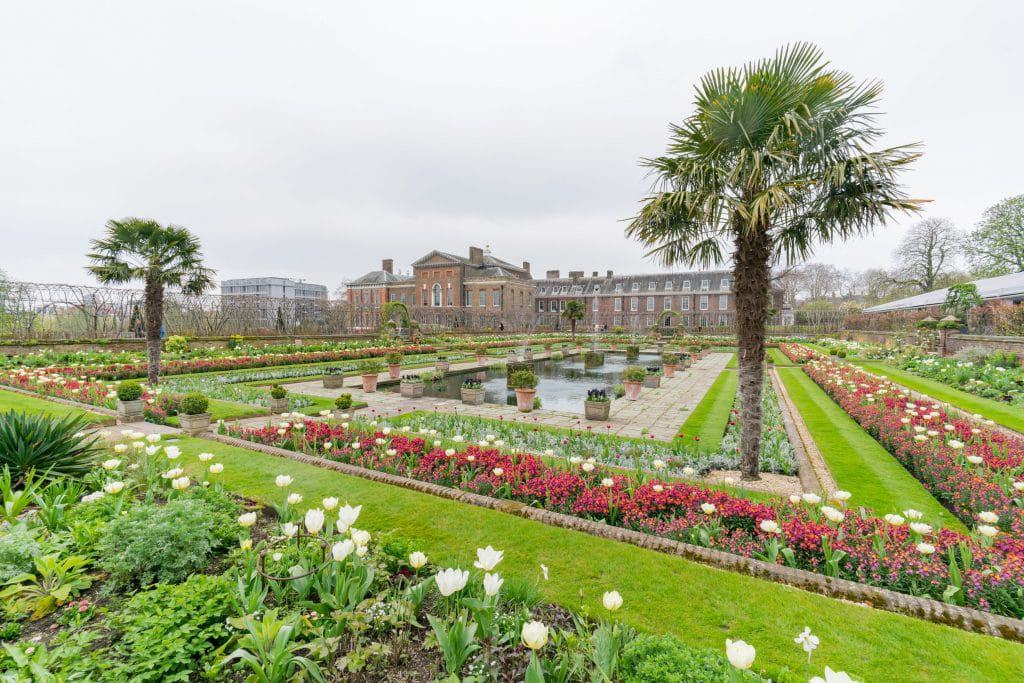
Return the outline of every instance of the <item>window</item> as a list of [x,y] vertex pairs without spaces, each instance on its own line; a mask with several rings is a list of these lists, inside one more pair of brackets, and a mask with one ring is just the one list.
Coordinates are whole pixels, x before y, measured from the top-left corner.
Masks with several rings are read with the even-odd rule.
[[593,292],[595,295],[600,293],[600,286],[594,286],[593,288]]
[[623,290],[623,284],[621,283],[616,283],[615,286],[614,291],[617,293],[621,293]]
[[633,282],[631,285],[631,291],[635,292],[639,291],[641,285],[637,282]]
[[708,310],[708,296],[703,294],[700,298],[699,304],[700,310]]
[[566,301],[562,299],[559,303],[559,310],[561,311],[565,311],[566,305]]
[[597,312],[599,309],[599,301],[597,297],[592,298],[592,311]]
[[405,304],[409,303],[407,301],[407,294],[404,290],[401,295],[401,303]]
[[541,288],[540,286],[539,292],[540,294],[544,294],[546,291],[546,287],[542,286]]
[[718,319],[718,323],[720,326],[724,326],[728,324],[728,316],[724,314],[720,314]]
[[653,311],[655,308],[655,301],[654,297],[647,297],[646,304],[646,311]]
[[665,291],[673,291],[674,286],[672,281],[666,281],[664,287]]
[[672,308],[672,297],[664,297],[663,302],[663,306],[664,310],[671,310]]
[[648,291],[652,291],[656,290],[656,282],[654,281],[649,281],[648,284]]
[[543,300],[538,300],[538,311],[540,312],[544,312],[545,310],[545,301]]
[[432,306],[436,307],[440,307],[442,304],[442,289],[440,283],[435,283],[432,288]]
[[630,302],[630,310],[634,312],[638,310],[638,297],[631,297]]
[[487,293],[484,289],[479,291],[478,303],[479,307],[483,308],[486,307],[486,297]]
[[688,292],[691,288],[691,284],[690,280],[684,280],[683,283],[683,290]]
[[427,307],[428,303],[428,298],[427,285],[423,283],[422,290],[422,305]]
[[619,312],[623,311],[622,310],[622,297],[618,297],[614,299],[614,311]]
[[492,291],[492,307],[501,307],[501,291],[497,289]]
[[719,295],[719,310],[728,310],[728,303],[729,299],[728,295]]
[[707,327],[709,324],[708,320],[708,316],[704,315],[703,314],[700,318],[700,326],[703,327]]
[[706,291],[709,289],[710,285],[710,280],[706,279],[702,279],[701,281],[701,285],[700,287],[701,291]]
[[568,294],[569,290],[569,287],[570,286],[566,285],[561,287],[561,294]]
[[453,305],[453,299],[451,283],[447,283],[446,305],[450,307]]
[[721,279],[720,288],[722,290],[728,290],[730,287],[730,282],[729,278],[726,277]]
[[621,326],[622,320],[622,319],[621,315],[614,315],[613,318],[613,325],[616,326]]
[[646,316],[646,323],[645,323],[648,327],[652,326],[654,321],[652,316]]

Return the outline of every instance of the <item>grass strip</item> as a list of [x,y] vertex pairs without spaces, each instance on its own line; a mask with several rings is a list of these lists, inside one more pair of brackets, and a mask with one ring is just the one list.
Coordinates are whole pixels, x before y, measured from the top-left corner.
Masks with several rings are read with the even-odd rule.
[[799,368],[779,368],[779,376],[839,487],[852,493],[851,505],[863,505],[873,509],[878,516],[913,508],[921,511],[930,522],[963,531],[963,524],[947,510],[890,454],[861,427]]
[[883,376],[909,389],[925,394],[938,401],[947,403],[970,414],[978,414],[1008,428],[1024,433],[1024,408],[978,396],[955,388],[938,381],[916,375],[883,362],[854,360],[854,364],[871,373]]
[[[538,582],[544,598],[577,610],[582,604],[597,615],[602,591],[618,589],[626,600],[620,618],[638,628],[655,633],[671,633],[688,643],[722,652],[726,637],[744,639],[758,647],[757,666],[803,672],[806,656],[792,638],[808,625],[822,638],[812,669],[819,675],[826,664],[849,672],[862,680],[911,681],[924,680],[1009,680],[1019,678],[1024,668],[1024,645],[823,597],[767,581],[708,567],[679,558],[457,502],[207,440],[184,438],[180,441],[193,473],[199,470],[193,454],[203,451],[213,452],[224,466],[223,482],[231,491],[260,500],[278,502],[283,494],[274,484],[276,474],[290,474],[296,481],[287,491],[302,493],[306,504],[314,504],[326,495],[365,506],[358,525],[374,532],[392,531],[416,542],[432,561],[443,566],[470,567],[476,548],[491,544],[505,551],[501,574]],[[549,568],[550,581],[541,579],[541,563]]]
[[0,412],[15,411],[31,414],[44,414],[59,418],[71,415],[83,415],[93,424],[114,423],[114,418],[80,408],[70,406],[42,398],[38,398],[0,389]]
[[738,372],[726,369],[721,372],[697,406],[680,428],[679,436],[685,440],[692,440],[698,437],[701,449],[708,451],[717,451],[720,447],[736,395],[738,384]]

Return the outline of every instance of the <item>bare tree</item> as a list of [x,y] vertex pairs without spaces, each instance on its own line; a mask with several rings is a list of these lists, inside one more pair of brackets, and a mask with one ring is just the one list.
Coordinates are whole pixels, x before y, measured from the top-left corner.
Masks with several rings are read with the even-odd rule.
[[896,253],[897,271],[892,281],[896,284],[912,286],[921,292],[932,291],[940,286],[944,278],[952,274],[954,270],[956,257],[959,251],[960,235],[952,222],[942,218],[929,218],[913,226],[902,241]]

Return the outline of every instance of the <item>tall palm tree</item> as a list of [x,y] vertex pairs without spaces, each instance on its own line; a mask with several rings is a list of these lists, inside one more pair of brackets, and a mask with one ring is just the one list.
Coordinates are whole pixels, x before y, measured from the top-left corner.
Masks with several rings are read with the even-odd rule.
[[566,309],[561,313],[562,317],[570,322],[573,341],[575,339],[577,323],[585,319],[585,309],[583,303],[579,300],[571,300],[566,303]]
[[758,480],[765,331],[770,305],[771,267],[782,260],[792,263],[810,256],[815,243],[846,239],[868,233],[895,211],[915,212],[923,202],[907,198],[896,176],[919,156],[915,145],[870,149],[883,132],[874,123],[882,86],[879,82],[856,83],[850,75],[832,68],[815,45],[798,44],[781,48],[774,56],[736,68],[717,69],[705,75],[696,90],[695,112],[678,125],[673,125],[667,155],[642,161],[656,178],[653,190],[625,232],[649,248],[648,254],[667,266],[682,264],[710,267],[731,260],[737,316],[741,410],[742,478]]
[[103,238],[91,240],[92,252],[86,255],[94,263],[86,268],[103,284],[126,284],[140,280],[144,285],[144,314],[148,356],[148,382],[156,384],[159,380],[161,342],[160,335],[163,322],[165,288],[170,287],[180,288],[183,293],[197,295],[208,289],[212,284],[213,271],[203,266],[199,239],[186,228],[173,225],[163,226],[150,219],[126,218],[122,220],[110,220],[106,225],[106,234]]

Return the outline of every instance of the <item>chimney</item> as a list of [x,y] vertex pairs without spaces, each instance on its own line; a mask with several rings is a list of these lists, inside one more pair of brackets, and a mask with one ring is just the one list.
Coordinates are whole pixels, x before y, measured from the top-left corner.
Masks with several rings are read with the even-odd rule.
[[607,274],[606,277],[608,278],[612,278],[613,276],[613,271],[611,270],[607,270]]
[[483,265],[483,257],[484,253],[482,249],[478,247],[471,246],[469,250],[469,259],[472,264],[477,265]]
[[546,279],[560,279],[560,270],[547,270],[546,273]]
[[393,259],[382,259],[382,270],[389,274],[393,274]]
[[591,276],[595,278],[598,277],[598,271],[593,271]]
[[530,263],[526,261],[522,261],[522,269],[528,273],[530,272]]
[[570,271],[568,275],[570,279],[576,280],[577,279],[581,279],[584,275],[584,271]]

